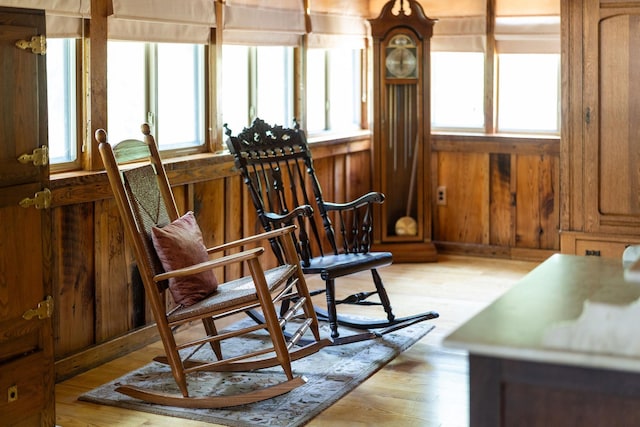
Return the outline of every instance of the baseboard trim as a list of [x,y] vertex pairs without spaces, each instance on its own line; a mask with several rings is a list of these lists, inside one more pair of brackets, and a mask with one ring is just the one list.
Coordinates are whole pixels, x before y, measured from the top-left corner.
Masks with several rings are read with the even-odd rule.
[[121,336],[100,344],[98,344],[67,357],[55,361],[56,383],[74,376],[139,349],[159,340],[159,335],[155,323],[140,328]]

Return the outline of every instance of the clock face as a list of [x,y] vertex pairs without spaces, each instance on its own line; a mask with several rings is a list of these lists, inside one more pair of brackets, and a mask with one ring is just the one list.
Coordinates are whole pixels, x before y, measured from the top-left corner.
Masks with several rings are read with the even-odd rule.
[[411,37],[403,34],[399,34],[392,37],[386,48],[386,55],[385,62],[387,78],[417,78],[418,72],[418,63],[416,53],[416,44]]

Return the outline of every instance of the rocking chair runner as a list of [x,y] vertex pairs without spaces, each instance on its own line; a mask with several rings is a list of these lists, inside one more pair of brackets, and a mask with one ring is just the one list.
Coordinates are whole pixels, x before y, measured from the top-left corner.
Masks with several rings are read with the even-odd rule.
[[[327,312],[317,307],[316,311],[320,319],[329,321],[334,343],[338,344],[376,337],[387,332],[418,322],[439,317],[438,313],[431,311],[401,318],[395,317],[385,287],[376,268],[392,264],[392,254],[388,252],[371,252],[372,214],[373,203],[384,203],[384,194],[377,192],[370,192],[348,203],[333,203],[324,200],[319,182],[315,174],[311,153],[304,133],[296,122],[293,129],[270,125],[258,118],[248,127],[235,137],[226,125],[227,144],[247,185],[260,222],[265,230],[273,230],[298,222],[297,250],[302,262],[302,268],[305,274],[319,274],[325,282],[325,289],[311,293],[326,292]],[[335,279],[366,270],[371,271],[375,289],[354,294],[336,301]],[[380,305],[384,308],[386,319],[374,320],[364,320],[337,315],[337,304]],[[306,204],[319,213],[323,231],[319,227],[313,214],[308,216],[295,215],[298,208]],[[338,324],[368,331],[349,337],[339,338]],[[272,248],[281,262],[285,262],[275,241]],[[331,216],[339,223],[339,234],[335,233]],[[377,293],[380,302],[368,300]]]
[[[166,354],[154,360],[169,364],[182,395],[170,395],[125,385],[120,386],[117,391],[152,403],[184,407],[213,408],[239,405],[267,399],[287,392],[305,383],[305,379],[293,375],[291,361],[312,354],[330,342],[320,339],[318,323],[295,249],[292,235],[294,227],[283,228],[208,249],[200,242],[203,260],[186,262],[196,251],[180,251],[181,245],[201,240],[200,229],[192,233],[196,221],[191,213],[180,218],[166,174],[148,125],[143,124],[144,141],[127,140],[113,147],[108,143],[106,134],[102,129],[96,132],[99,148],[126,232],[134,251],[137,264]],[[249,371],[278,365],[282,366],[284,380],[279,384],[239,394],[191,397],[188,390],[188,373],[200,371]],[[245,354],[223,358],[221,342],[262,329],[267,330],[272,342],[268,347]],[[284,251],[284,264],[266,271],[261,268],[260,257],[265,248],[259,247],[225,256],[223,252],[262,240],[266,243],[273,238]],[[212,294],[209,288],[202,292],[197,286],[205,271],[207,286],[216,281],[210,270],[233,263],[247,263],[249,276],[218,285]],[[240,330],[218,333],[215,322],[219,319],[250,310],[260,310],[265,321]],[[174,337],[178,327],[194,321],[203,321],[205,336],[182,343]],[[203,345],[210,345],[218,360],[192,360],[192,355]],[[287,342],[283,333],[284,324],[293,318],[299,320],[295,338]],[[184,230],[190,230],[185,239],[174,247],[159,244],[161,238],[170,237],[180,239]],[[274,305],[293,298],[290,310],[279,318]],[[167,311],[166,291],[169,286],[174,300],[183,301]],[[312,337],[306,345],[296,347],[297,342],[310,329]],[[182,268],[168,269],[163,265],[176,259],[183,263]]]

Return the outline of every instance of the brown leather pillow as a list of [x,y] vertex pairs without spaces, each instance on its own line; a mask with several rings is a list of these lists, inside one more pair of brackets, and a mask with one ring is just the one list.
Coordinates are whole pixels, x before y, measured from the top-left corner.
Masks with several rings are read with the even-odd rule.
[[[152,240],[159,258],[166,272],[200,263],[209,260],[203,240],[201,231],[195,219],[194,213],[190,211],[171,223],[161,228],[152,227]],[[202,272],[188,276],[169,279],[169,289],[175,301],[185,306],[191,305],[205,298],[217,289],[218,282],[212,270]]]

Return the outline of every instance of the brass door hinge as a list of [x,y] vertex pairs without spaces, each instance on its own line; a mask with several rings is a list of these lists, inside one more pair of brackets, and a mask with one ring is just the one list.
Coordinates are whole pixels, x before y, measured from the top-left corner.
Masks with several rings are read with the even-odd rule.
[[46,38],[43,34],[39,36],[33,36],[30,41],[24,40],[18,40],[15,44],[17,47],[24,50],[31,49],[32,53],[36,54],[45,55],[46,53]]
[[37,316],[39,320],[49,318],[53,315],[53,311],[54,305],[52,296],[49,295],[45,300],[38,303],[37,308],[28,310],[24,313],[22,317],[27,320],[30,320]]
[[36,192],[33,198],[25,198],[20,201],[19,204],[21,207],[25,208],[33,206],[37,209],[46,209],[50,207],[51,203],[52,196],[51,192],[48,188],[44,188],[42,191]]
[[47,165],[49,160],[48,153],[48,148],[45,144],[42,147],[34,149],[31,154],[26,154],[28,153],[23,154],[18,157],[18,161],[23,164],[31,163],[35,166],[42,166]]

